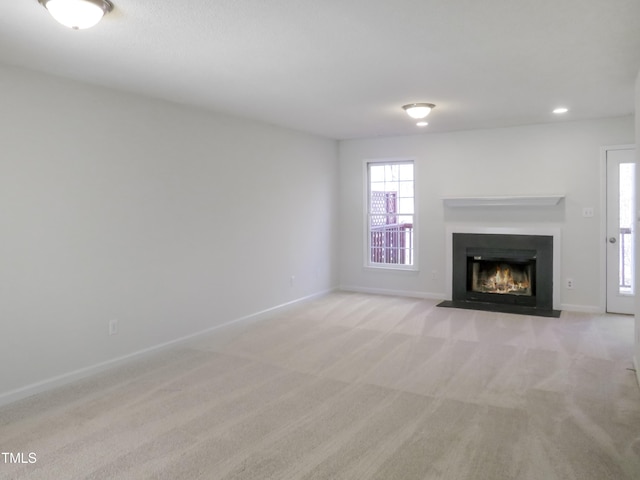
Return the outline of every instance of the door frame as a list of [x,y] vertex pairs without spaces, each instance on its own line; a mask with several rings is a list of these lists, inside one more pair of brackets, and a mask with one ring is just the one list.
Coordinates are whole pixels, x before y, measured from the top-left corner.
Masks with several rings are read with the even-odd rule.
[[636,149],[636,144],[625,144],[621,145],[609,145],[600,147],[600,240],[600,282],[601,286],[600,291],[600,308],[601,312],[606,313],[607,309],[607,242],[608,238],[607,231],[607,153],[610,151]]

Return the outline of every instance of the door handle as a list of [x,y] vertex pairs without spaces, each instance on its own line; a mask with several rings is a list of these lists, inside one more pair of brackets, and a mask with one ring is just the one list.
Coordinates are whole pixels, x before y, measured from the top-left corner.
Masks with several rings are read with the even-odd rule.
[[615,244],[617,241],[616,237],[610,237],[609,239],[609,243]]

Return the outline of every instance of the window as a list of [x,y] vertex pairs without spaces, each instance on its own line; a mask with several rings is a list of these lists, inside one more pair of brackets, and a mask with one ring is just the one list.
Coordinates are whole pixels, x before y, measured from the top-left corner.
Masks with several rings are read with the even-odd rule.
[[413,161],[396,161],[392,162],[367,162],[367,169],[367,265],[371,266],[401,268],[410,268],[414,266],[415,259],[414,224],[414,166]]

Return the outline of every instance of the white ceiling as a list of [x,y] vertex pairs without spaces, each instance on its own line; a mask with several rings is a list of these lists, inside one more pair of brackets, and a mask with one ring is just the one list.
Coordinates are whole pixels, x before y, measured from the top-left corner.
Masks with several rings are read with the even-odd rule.
[[[113,0],[116,8],[91,30],[72,31],[56,23],[36,0],[0,0],[0,64],[12,65],[271,123],[337,139],[412,134],[561,121],[632,114],[634,110],[634,82],[640,68],[640,0],[122,0]],[[430,125],[420,130],[401,109],[402,104],[423,101],[438,105],[428,118]],[[561,118],[551,113],[553,106],[566,105],[572,110]]]

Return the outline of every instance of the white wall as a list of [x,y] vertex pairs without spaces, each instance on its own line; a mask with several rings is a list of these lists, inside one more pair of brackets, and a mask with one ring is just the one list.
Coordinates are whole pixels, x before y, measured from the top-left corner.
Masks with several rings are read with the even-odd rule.
[[[0,404],[47,386],[50,380],[305,297],[329,290],[337,285],[336,257],[337,223],[337,142],[255,122],[197,110],[4,67],[0,71],[0,245]],[[108,320],[119,319],[119,334],[108,337]]]
[[[343,287],[348,289],[408,294],[437,298],[445,298],[445,228],[450,225],[515,226],[543,225],[562,228],[561,277],[575,279],[575,290],[562,289],[561,308],[591,311],[603,309],[603,286],[601,228],[602,210],[602,169],[601,146],[634,143],[633,116],[616,118],[577,122],[567,122],[508,128],[348,141],[340,142],[341,240],[340,279]],[[386,272],[364,268],[363,162],[366,158],[414,158],[416,163],[417,213],[419,252],[419,272]],[[567,196],[557,207],[518,209],[444,209],[441,198],[450,196],[545,195],[562,194]],[[595,207],[595,218],[582,218],[582,207]]]
[[[640,80],[640,71],[636,79],[635,90],[635,110],[636,114],[635,119],[636,157],[636,163],[640,165]],[[636,293],[635,338],[635,353],[634,362],[639,385],[640,383],[640,295]],[[640,193],[640,175],[636,168],[636,191]],[[636,195],[638,220],[640,224],[640,195]],[[640,272],[640,254],[636,254],[636,272]],[[640,245],[640,229],[636,229],[636,245]]]

